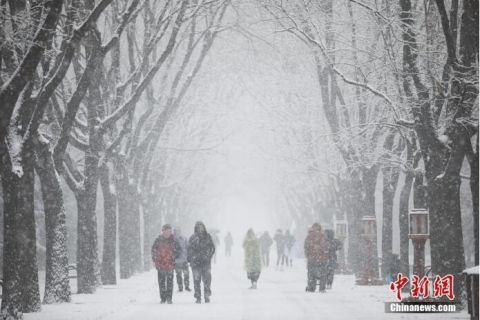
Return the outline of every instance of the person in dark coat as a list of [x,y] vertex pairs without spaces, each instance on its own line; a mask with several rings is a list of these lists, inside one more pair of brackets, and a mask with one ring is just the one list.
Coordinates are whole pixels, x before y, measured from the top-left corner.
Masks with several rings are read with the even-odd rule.
[[174,228],[174,236],[176,240],[179,244],[181,248],[181,253],[175,261],[175,271],[178,288],[179,292],[183,292],[184,287],[186,291],[191,291],[189,284],[189,268],[187,260],[187,246],[188,242],[186,238],[182,234],[180,228]]
[[232,249],[233,243],[233,238],[230,232],[228,232],[224,239],[225,249],[225,256],[230,258]]
[[196,299],[196,303],[201,303],[201,282],[203,282],[204,292],[204,298],[206,303],[210,303],[211,289],[210,287],[211,283],[211,260],[215,252],[215,246],[209,233],[207,233],[205,226],[202,222],[196,222],[194,229],[194,234],[190,237],[187,248],[187,260],[191,265],[194,283],[194,296]]
[[280,270],[283,270],[283,265],[285,264],[286,260],[285,250],[286,250],[286,240],[281,229],[278,229],[273,239],[275,241],[277,250],[277,259],[276,266],[277,270],[278,270],[280,266]]
[[255,234],[253,229],[249,229],[246,235],[243,243],[244,253],[244,266],[247,273],[247,278],[251,281],[251,285],[250,289],[257,289],[257,282],[259,278],[261,271],[262,264],[261,260],[260,249],[260,243]]
[[328,246],[326,238],[319,223],[314,223],[309,230],[304,243],[305,256],[307,260],[307,273],[308,283],[305,291],[314,292],[316,288],[316,283],[319,279],[319,288],[320,292],[325,292],[326,284],[326,269],[328,257]]
[[270,257],[270,250],[271,246],[273,243],[273,241],[271,237],[268,232],[269,231],[265,231],[262,235],[259,240],[260,242],[261,254],[262,258],[262,262],[265,267],[269,267]]
[[181,255],[181,247],[175,239],[172,233],[172,229],[170,225],[166,224],[162,228],[161,236],[157,237],[152,247],[152,259],[157,270],[160,295],[161,302],[162,304],[166,302],[170,305],[172,303],[173,287],[173,280],[175,264],[175,260]]
[[286,259],[286,265],[291,267],[293,266],[292,249],[296,241],[295,237],[291,234],[289,230],[287,230],[285,235],[286,255],[285,253]]
[[325,230],[326,240],[327,238],[328,252],[328,258],[326,268],[326,288],[331,290],[332,286],[334,277],[334,273],[337,266],[337,251],[341,249],[342,244],[339,240],[334,238],[334,234],[333,230]]

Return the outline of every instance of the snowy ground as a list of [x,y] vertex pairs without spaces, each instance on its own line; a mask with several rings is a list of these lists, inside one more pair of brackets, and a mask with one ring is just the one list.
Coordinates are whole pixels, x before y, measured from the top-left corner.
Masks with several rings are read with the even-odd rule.
[[121,280],[117,286],[105,286],[92,295],[74,294],[70,304],[43,306],[43,310],[39,313],[25,315],[26,320],[86,320],[159,319],[165,317],[169,319],[193,319],[197,320],[226,319],[362,319],[470,319],[465,311],[454,314],[384,314],[384,301],[393,301],[394,296],[387,286],[369,287],[353,285],[353,276],[336,276],[333,289],[324,294],[305,292],[305,267],[303,261],[296,260],[294,268],[276,272],[274,268],[267,269],[262,272],[257,290],[248,290],[249,284],[241,267],[241,259],[237,257],[229,259],[219,259],[219,263],[213,266],[212,297],[211,304],[194,305],[193,292],[174,293],[173,305],[160,305],[156,275],[153,271],[135,276],[128,280]]

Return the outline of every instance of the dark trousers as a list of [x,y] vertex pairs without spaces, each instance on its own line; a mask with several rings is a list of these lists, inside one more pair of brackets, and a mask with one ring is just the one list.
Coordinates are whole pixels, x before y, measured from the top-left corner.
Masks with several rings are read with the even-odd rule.
[[326,270],[326,263],[317,263],[313,264],[311,263],[307,263],[307,276],[308,280],[307,291],[315,291],[316,287],[317,281],[319,281],[319,291],[325,291],[326,285],[326,277],[327,279]]
[[270,258],[270,250],[262,250],[262,261],[263,265],[267,267],[269,266]]
[[183,291],[183,288],[189,288],[189,269],[188,264],[189,263],[185,262],[184,263],[176,264],[175,271],[178,288],[181,291]]
[[160,295],[161,301],[163,302],[172,300],[173,290],[173,270],[158,270],[158,280]]
[[210,265],[206,266],[192,266],[192,272],[194,284],[194,297],[200,300],[201,296],[201,282],[203,282],[204,294],[205,297],[210,297],[211,293],[211,287],[210,289],[211,281],[211,269]]
[[334,277],[335,270],[335,266],[329,265],[326,268],[326,284],[327,288],[332,288],[333,281]]
[[259,278],[260,274],[260,272],[247,272],[247,277],[253,284],[253,282],[257,282]]

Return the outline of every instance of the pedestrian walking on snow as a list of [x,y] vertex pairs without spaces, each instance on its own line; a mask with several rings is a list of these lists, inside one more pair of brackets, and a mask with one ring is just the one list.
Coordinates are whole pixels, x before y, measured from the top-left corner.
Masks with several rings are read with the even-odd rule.
[[281,229],[278,229],[273,239],[275,241],[277,250],[277,254],[276,269],[279,270],[277,269],[283,270],[283,267],[286,261],[286,257],[285,253],[286,247],[286,240]]
[[286,255],[286,265],[291,267],[293,266],[292,249],[296,241],[295,237],[291,234],[289,230],[287,230],[285,235]]
[[314,292],[316,288],[317,280],[319,281],[319,292],[325,292],[326,284],[326,271],[328,256],[328,246],[326,238],[319,223],[314,223],[311,227],[305,240],[304,245],[305,256],[307,260],[307,271],[308,285],[305,291]]
[[173,280],[175,264],[175,260],[181,255],[181,248],[179,244],[175,239],[172,233],[172,229],[169,224],[165,224],[162,228],[162,233],[155,241],[152,247],[152,259],[157,270],[161,303],[165,303],[172,304],[173,286]]
[[273,243],[273,241],[271,237],[268,232],[269,231],[265,231],[262,235],[259,240],[260,242],[262,261],[263,266],[267,267],[269,266],[270,258],[270,250],[271,246]]
[[191,264],[194,286],[194,296],[196,300],[196,303],[201,303],[201,284],[203,281],[204,295],[205,303],[210,303],[211,289],[211,260],[215,252],[215,247],[212,238],[209,233],[207,233],[205,226],[202,222],[196,222],[194,229],[194,234],[189,238],[187,249],[187,261]]
[[260,247],[260,243],[255,234],[253,229],[249,229],[246,235],[243,243],[244,253],[244,263],[245,269],[247,273],[247,278],[251,281],[251,285],[250,289],[257,289],[257,282],[259,278],[261,271],[262,264],[261,260]]
[[334,230],[325,230],[326,237],[328,249],[328,256],[326,268],[326,289],[331,289],[332,288],[335,270],[337,267],[337,251],[341,249],[342,245],[340,241],[334,238]]
[[181,252],[175,261],[175,271],[178,288],[178,292],[182,292],[185,287],[185,291],[191,291],[189,284],[189,268],[187,260],[187,248],[188,242],[186,238],[182,234],[180,228],[174,228],[174,236],[176,240],[179,244],[181,248]]

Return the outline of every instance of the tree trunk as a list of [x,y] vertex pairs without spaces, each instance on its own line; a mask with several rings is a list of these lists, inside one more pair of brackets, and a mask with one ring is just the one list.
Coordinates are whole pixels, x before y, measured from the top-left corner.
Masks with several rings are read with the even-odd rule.
[[392,241],[393,233],[393,203],[398,184],[399,176],[399,172],[398,168],[390,167],[383,169],[383,213],[382,236],[382,277],[385,279],[391,267],[393,251],[393,245]]
[[118,207],[119,211],[118,216],[119,248],[119,263],[120,279],[126,279],[130,278],[133,274],[133,262],[131,259],[131,247],[130,236],[129,232],[131,231],[131,213],[129,210],[129,205],[128,188],[124,186],[128,183],[118,181],[117,179],[116,188],[119,196],[118,199]]
[[353,174],[350,181],[345,181],[346,186],[345,191],[347,194],[347,199],[346,208],[348,224],[348,259],[349,266],[355,275],[359,275],[361,258],[362,259],[360,251],[360,220],[363,214],[363,211],[359,205],[362,201],[361,186],[361,182],[357,175]]
[[476,154],[475,152],[470,160],[469,158],[470,166],[470,185],[472,200],[472,205],[474,236],[475,261],[475,265],[479,265],[479,155],[478,132],[477,134],[477,139]]
[[133,181],[130,181],[126,168],[123,163],[116,166],[117,173],[116,188],[118,193],[119,215],[119,248],[120,270],[120,279],[126,279],[133,275],[133,273],[142,271],[142,266],[140,232],[140,217],[139,202],[136,185]]
[[4,206],[3,281],[1,312],[4,319],[17,318],[24,312],[34,312],[39,311],[41,307],[38,278],[38,270],[36,252],[36,236],[34,210],[34,160],[31,143],[26,143],[22,158],[23,175],[14,173],[4,144],[0,144],[0,148],[4,148],[1,170]]
[[144,271],[149,271],[152,266],[152,262],[150,252],[156,233],[158,233],[160,229],[157,226],[154,208],[155,194],[154,196],[153,190],[146,190],[147,195],[143,203],[143,214],[144,234],[143,249],[144,253],[143,262]]
[[[362,189],[364,197],[363,196],[362,206],[364,211],[362,216],[368,215],[372,216],[376,216],[375,211],[375,196],[376,182],[378,174],[378,166],[375,165],[370,168],[362,168]],[[374,261],[369,261],[370,267],[375,273],[378,278],[378,252],[377,237],[375,237],[372,243],[373,249],[373,253]],[[359,226],[361,227],[361,223]]]
[[40,178],[45,216],[46,240],[46,275],[45,292],[43,302],[47,304],[65,302],[70,302],[71,294],[68,271],[67,235],[66,220],[62,189],[61,188],[58,175],[54,165],[53,157],[48,145],[38,143],[36,170]]
[[98,253],[97,228],[96,211],[96,201],[98,181],[98,158],[90,150],[86,153],[85,166],[85,178],[84,187],[77,196],[78,219],[77,230],[77,273],[78,293],[94,293],[99,282]]
[[414,208],[427,208],[427,192],[426,187],[424,184],[424,178],[422,174],[417,174],[415,177],[414,183],[413,198],[413,202]]
[[413,173],[407,172],[405,177],[405,181],[400,194],[399,209],[399,217],[400,239],[400,272],[409,277],[409,216],[408,218],[409,210],[409,203],[413,182],[414,177]]
[[[465,266],[460,204],[460,177],[457,171],[448,171],[440,178],[440,170],[445,167],[446,159],[442,159],[442,154],[434,154],[426,171],[427,185],[427,196],[430,219],[430,238],[432,267],[433,273],[442,276],[449,274],[453,274],[455,278],[455,296],[459,298],[462,285],[462,278],[461,274]],[[448,160],[452,166],[456,159],[452,157]]]
[[[143,272],[142,247],[143,245],[141,240],[140,219],[140,201],[136,184],[130,188],[133,201],[129,204],[131,205],[132,221],[132,250],[133,268],[134,272]],[[151,251],[149,249],[148,253]]]
[[117,210],[117,201],[116,196],[110,177],[109,169],[107,165],[103,165],[100,174],[100,179],[104,201],[104,240],[102,262],[102,271],[101,276],[103,285],[112,285],[116,284],[116,248],[117,240],[116,242],[117,216],[116,218]]

